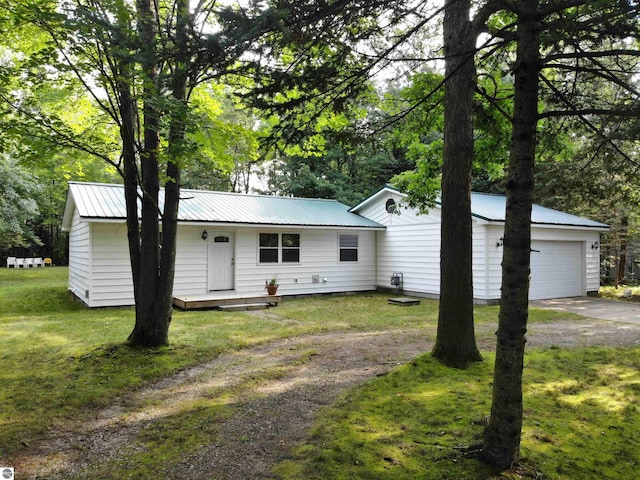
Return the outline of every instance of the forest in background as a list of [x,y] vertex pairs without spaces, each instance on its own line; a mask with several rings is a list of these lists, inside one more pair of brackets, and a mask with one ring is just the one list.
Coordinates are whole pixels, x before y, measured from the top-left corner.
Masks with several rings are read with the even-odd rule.
[[[356,94],[344,99],[339,110],[326,109],[312,117],[299,117],[292,128],[290,119],[258,106],[248,93],[255,86],[247,76],[232,74],[200,82],[192,91],[190,122],[197,127],[187,130],[188,145],[181,180],[182,188],[190,188],[336,199],[352,206],[390,182],[410,191],[420,184],[432,191],[438,188],[443,146],[442,68],[437,61],[418,61],[414,59],[437,59],[441,43],[437,29],[422,33],[376,76],[370,76]],[[66,240],[60,229],[68,181],[123,182],[119,174],[106,157],[116,162],[122,150],[117,125],[99,108],[100,92],[94,98],[73,70],[50,51],[46,34],[19,16],[25,13],[9,5],[0,18],[4,35],[0,42],[0,174],[0,256],[49,256],[59,264],[66,263]],[[548,117],[540,122],[536,163],[535,202],[540,204],[611,224],[613,230],[602,240],[603,271],[613,278],[633,275],[635,262],[639,259],[640,161],[638,157],[638,116],[612,117],[598,124],[596,133],[582,117]],[[474,108],[475,156],[472,181],[473,191],[504,193],[504,171],[508,157],[513,83],[509,53],[478,56],[478,85]],[[588,105],[596,83],[572,84],[578,100]],[[618,102],[620,92],[610,86],[598,88],[597,95]],[[637,87],[637,74],[626,72],[626,80]],[[634,106],[638,99],[628,98],[628,103]]]

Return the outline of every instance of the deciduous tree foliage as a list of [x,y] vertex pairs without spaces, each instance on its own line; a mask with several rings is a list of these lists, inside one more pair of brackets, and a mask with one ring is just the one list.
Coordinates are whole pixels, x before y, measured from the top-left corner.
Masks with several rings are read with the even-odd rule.
[[180,174],[189,145],[187,133],[193,130],[189,115],[189,94],[200,81],[221,75],[241,52],[236,41],[218,33],[207,33],[206,18],[212,14],[213,3],[201,2],[192,8],[188,0],[138,0],[134,1],[64,0],[59,1],[29,0],[25,2],[7,2],[14,19],[27,23],[47,38],[31,62],[52,67],[48,70],[74,75],[120,133],[121,152],[118,156],[73,134],[64,122],[53,121],[45,112],[25,109],[22,103],[16,101],[12,106],[29,120],[51,134],[51,141],[61,143],[100,157],[119,171],[124,181],[129,247],[136,305],[136,323],[128,341],[134,346],[158,346],[168,343],[168,328],[171,320],[177,216],[180,193]]
[[19,167],[13,159],[4,154],[0,154],[0,206],[0,250],[7,250],[12,247],[21,247],[40,242],[33,230],[33,223],[39,213],[37,204],[35,200],[40,193],[40,188],[36,177],[27,170]]
[[60,227],[68,180],[113,181],[118,178],[115,170],[99,158],[66,145],[60,137],[79,139],[86,145],[102,146],[104,151],[119,152],[117,133],[107,116],[95,107],[76,78],[66,71],[52,69],[52,53],[47,42],[49,35],[34,24],[31,10],[36,7],[28,2],[1,2],[0,29],[5,34],[0,37],[0,51],[3,60],[0,64],[0,148],[11,161],[8,168],[17,170],[12,174],[7,174],[6,179],[15,175],[37,183],[39,194],[32,196],[38,207],[38,213],[30,215],[29,225],[39,240],[14,241],[4,252],[9,255],[16,247],[14,254],[52,257],[56,264],[66,264],[65,239]]

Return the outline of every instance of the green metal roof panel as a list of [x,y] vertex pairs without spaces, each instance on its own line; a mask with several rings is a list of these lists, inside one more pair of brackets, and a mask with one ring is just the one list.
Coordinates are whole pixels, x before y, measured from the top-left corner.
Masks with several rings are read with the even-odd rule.
[[[178,221],[189,222],[253,224],[260,225],[312,226],[366,228],[385,228],[381,225],[350,211],[348,206],[334,200],[326,200],[255,195],[182,189],[178,217]],[[123,185],[70,182],[69,187],[80,216],[84,218],[109,219],[126,219],[126,212]],[[162,190],[159,203],[163,203]]]
[[[534,204],[532,208],[532,224],[541,225],[547,225],[581,227],[603,230],[608,230],[609,226],[603,223]],[[506,213],[506,195],[492,194],[471,192],[471,204],[472,216],[488,221],[499,222],[504,222]],[[390,186],[386,186],[376,193],[351,209],[351,211],[356,213],[371,203],[391,193],[405,197],[407,195]],[[436,202],[439,206],[441,202],[439,195]]]
[[[573,226],[604,229],[609,229],[608,225],[585,218],[541,206],[534,203],[532,210],[532,224],[567,226]],[[472,215],[485,220],[504,222],[506,211],[506,195],[478,193],[475,192],[471,194],[471,203]]]

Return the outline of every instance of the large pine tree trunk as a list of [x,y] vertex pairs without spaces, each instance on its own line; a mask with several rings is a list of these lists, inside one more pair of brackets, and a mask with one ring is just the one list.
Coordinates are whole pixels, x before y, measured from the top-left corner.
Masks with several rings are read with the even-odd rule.
[[476,79],[474,61],[475,37],[470,20],[470,0],[446,0],[445,4],[444,31],[445,71],[446,75],[444,120],[445,124],[442,180],[440,300],[437,336],[432,355],[444,364],[460,367],[481,359],[475,340],[473,317],[472,248],[472,231],[470,197],[470,180],[473,152],[472,110]]
[[491,414],[485,434],[482,456],[484,460],[501,469],[508,469],[519,457],[523,413],[522,390],[522,376],[527,323],[530,263],[532,192],[534,183],[534,161],[536,141],[539,59],[539,26],[537,0],[519,0],[518,5],[518,35],[515,77],[514,113],[507,186],[507,201],[503,251],[501,303],[498,328]]

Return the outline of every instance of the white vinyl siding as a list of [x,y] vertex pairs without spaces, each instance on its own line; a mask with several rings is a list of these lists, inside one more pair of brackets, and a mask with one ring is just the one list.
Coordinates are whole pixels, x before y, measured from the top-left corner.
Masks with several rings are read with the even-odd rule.
[[69,290],[83,302],[89,305],[89,299],[87,295],[91,288],[90,280],[91,272],[91,233],[90,224],[81,220],[76,209],[73,214],[72,221],[72,226],[69,235]]
[[[403,289],[408,292],[422,293],[432,295],[439,295],[440,289],[440,241],[441,227],[440,223],[434,221],[434,212],[425,217],[425,223],[416,223],[388,226],[386,232],[378,232],[378,268],[377,279],[378,285],[384,288],[390,288],[391,275],[395,272],[403,273]],[[484,298],[487,289],[485,273],[486,269],[484,227],[473,223],[473,256],[472,261],[474,292],[475,298]]]
[[403,290],[410,292],[415,292],[438,295],[440,290],[440,223],[425,224],[407,224],[388,227],[386,231],[378,233],[378,270],[377,281],[378,285],[384,288],[390,288],[390,280],[393,273],[398,272],[403,274]]
[[486,226],[478,223],[474,218],[472,221],[472,264],[473,294],[475,299],[484,299],[487,295],[487,275],[488,263],[487,249]]
[[478,297],[479,299],[489,301],[496,301],[500,299],[501,291],[502,265],[503,248],[502,241],[504,233],[504,227],[501,225],[485,225],[487,243],[485,256],[487,260],[486,268],[485,293],[484,297]]
[[[592,232],[587,235],[585,246],[585,285],[584,285],[586,293],[594,292],[597,293],[600,287],[600,236],[598,232]],[[597,248],[591,248],[597,242]]]
[[[405,224],[410,220],[406,217],[415,217],[415,213],[410,209],[402,207],[402,196],[395,193],[389,193],[389,194],[367,205],[357,212],[358,214],[364,217],[386,226],[398,224]],[[389,213],[386,208],[386,201],[393,200],[396,205],[395,213]]]
[[[437,296],[440,290],[440,207],[435,207],[426,214],[419,214],[416,209],[399,208],[399,214],[391,214],[386,211],[386,202],[391,199],[400,204],[402,196],[390,192],[357,210],[360,214],[386,226],[386,231],[378,232],[377,255],[378,259],[377,286],[391,289],[390,280],[394,272],[403,273],[403,288],[405,292]],[[597,291],[599,287],[599,250],[590,248],[599,238],[599,232],[586,229],[556,226],[540,226],[532,225],[532,242],[545,241],[558,246],[559,253],[551,249],[551,256],[557,259],[563,257],[562,248],[568,243],[573,244],[572,255],[573,261],[557,265],[564,272],[563,289],[557,289],[559,295],[584,295],[588,292]],[[474,217],[472,230],[473,256],[472,264],[473,272],[474,299],[479,302],[494,302],[500,299],[501,287],[503,247],[500,242],[504,234],[504,224],[495,222],[488,222]],[[552,277],[541,281],[543,285],[557,275],[547,272]],[[548,294],[533,291],[533,297]],[[576,253],[580,247],[579,260]],[[578,267],[582,273],[576,274]]]
[[[259,264],[256,243],[260,229],[249,227],[236,229],[236,293],[251,294],[263,291],[266,280],[277,276],[280,287],[277,294],[290,295],[374,290],[376,286],[375,281],[376,262],[375,255],[375,231],[341,231],[334,229],[309,229],[292,231],[283,229],[278,233],[300,233],[300,263]],[[338,233],[357,234],[359,239],[359,262],[340,263],[338,255]],[[314,277],[319,281],[314,283]]]
[[[235,233],[235,293],[255,295],[264,292],[265,280],[278,276],[280,286],[279,294],[286,295],[364,291],[376,290],[375,232],[363,230],[343,232],[359,236],[359,255],[358,262],[339,263],[338,235],[343,231],[334,229],[309,229],[292,231],[283,229],[277,233],[299,235],[300,245],[299,249],[300,263],[259,264],[257,242],[259,230],[253,226],[228,230]],[[90,231],[93,241],[92,254],[79,254],[79,258],[92,259],[87,264],[92,265],[91,288],[88,283],[77,283],[76,289],[90,290],[87,306],[96,307],[133,305],[134,301],[125,224],[92,223]],[[174,295],[207,294],[207,241],[202,240],[201,235],[204,228],[199,226],[180,225],[178,230]],[[88,234],[81,228],[70,234],[70,238],[87,238],[77,246],[85,245],[85,252],[89,246]],[[81,298],[77,291],[73,292]]]
[[126,223],[113,224],[109,223],[93,223],[91,227],[92,235],[92,286],[89,305],[94,307],[134,305],[133,286],[129,255]]
[[[174,295],[203,294],[207,292],[208,252],[207,253],[208,242],[214,240],[211,236],[214,232],[214,228],[205,228],[198,226],[179,225],[177,236],[176,259],[176,268],[174,282]],[[209,232],[209,236],[208,240],[202,240],[202,233],[205,229]],[[216,235],[221,231],[215,230]]]

